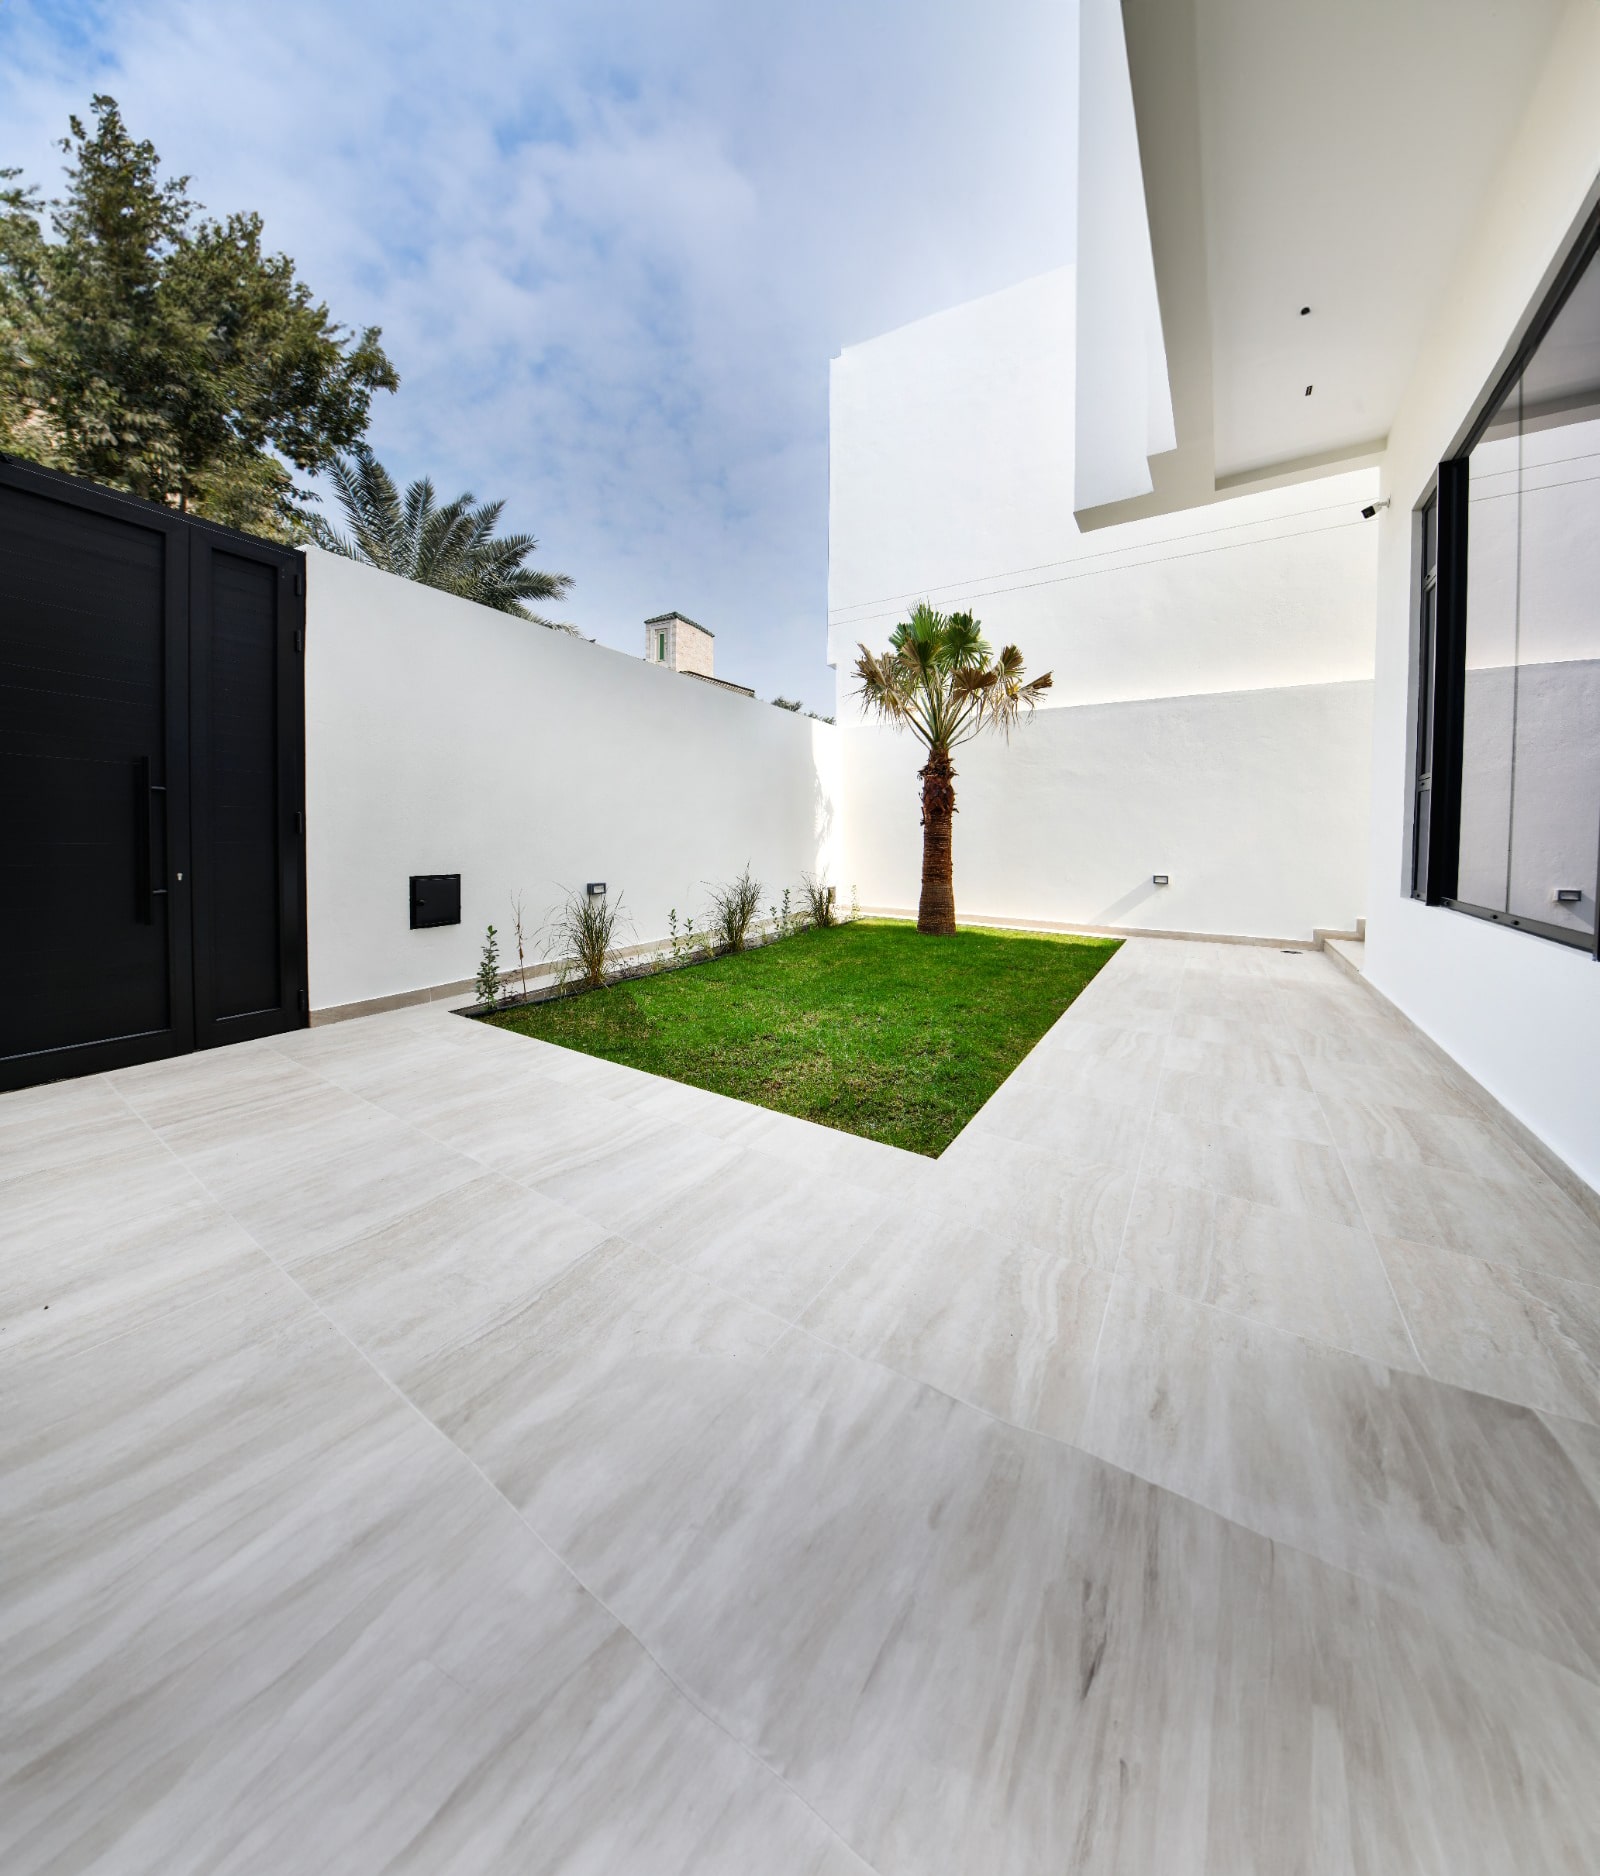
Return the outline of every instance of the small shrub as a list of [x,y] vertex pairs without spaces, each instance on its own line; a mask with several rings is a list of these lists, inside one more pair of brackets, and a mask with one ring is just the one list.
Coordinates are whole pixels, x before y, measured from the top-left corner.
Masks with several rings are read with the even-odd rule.
[[551,922],[554,947],[562,956],[562,982],[574,970],[585,987],[593,989],[603,987],[612,962],[612,953],[622,917],[622,896],[613,904],[607,897],[593,897],[585,893],[570,892]]
[[501,990],[501,979],[497,929],[490,923],[487,931],[476,979],[476,989],[479,1003],[486,1012],[491,1014],[497,1009]]
[[812,926],[822,928],[832,927],[836,922],[835,890],[808,873],[802,875],[802,891],[805,901],[805,916]]
[[703,936],[697,933],[693,916],[688,914],[680,925],[675,908],[669,911],[669,940],[671,960],[675,964],[685,964],[693,962],[703,949]]
[[511,895],[514,925],[513,934],[517,958],[517,968],[522,996],[526,998],[528,992],[525,953],[526,936],[525,925],[524,894],[519,890]]
[[751,924],[759,908],[761,885],[753,876],[747,864],[738,877],[728,885],[710,888],[714,940],[731,952],[742,952],[746,947]]

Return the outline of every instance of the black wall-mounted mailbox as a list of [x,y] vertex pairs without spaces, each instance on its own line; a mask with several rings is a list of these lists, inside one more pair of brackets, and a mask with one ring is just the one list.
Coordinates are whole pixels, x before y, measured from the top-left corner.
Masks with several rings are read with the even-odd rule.
[[410,927],[416,929],[460,924],[460,874],[414,876],[410,877]]

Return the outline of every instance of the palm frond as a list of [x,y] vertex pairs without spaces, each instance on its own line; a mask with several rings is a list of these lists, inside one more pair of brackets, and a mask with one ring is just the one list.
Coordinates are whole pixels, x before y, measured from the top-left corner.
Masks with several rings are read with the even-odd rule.
[[367,445],[360,445],[330,466],[329,475],[350,531],[343,535],[320,517],[307,517],[305,538],[328,550],[560,631],[575,632],[575,627],[536,614],[523,602],[563,598],[575,583],[569,575],[541,571],[524,564],[539,544],[531,533],[501,535],[496,532],[505,506],[500,499],[479,504],[470,491],[440,505],[432,479],[421,476],[401,492]]
[[867,713],[898,726],[910,727],[929,748],[947,752],[991,727],[1006,735],[1052,683],[1051,673],[1025,683],[1022,654],[1012,645],[993,655],[978,622],[969,611],[944,615],[923,601],[893,629],[887,651],[876,653],[863,644],[856,662],[857,695]]

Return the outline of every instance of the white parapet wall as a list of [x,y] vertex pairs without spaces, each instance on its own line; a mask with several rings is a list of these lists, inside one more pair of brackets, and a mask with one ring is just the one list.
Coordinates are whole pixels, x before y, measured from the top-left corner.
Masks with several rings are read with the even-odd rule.
[[838,671],[845,810],[842,868],[867,906],[913,908],[920,857],[916,743],[908,736],[861,722],[850,673],[858,640],[878,647],[916,599],[977,613],[992,644],[1018,643],[1031,671],[1053,670],[1055,690],[1010,744],[974,744],[959,752],[955,835],[957,916],[1304,940],[1317,928],[1348,929],[1365,910],[1378,528],[1360,514],[1377,493],[1370,469],[1217,502],[1200,510],[1081,535],[1073,518],[1074,274],[1066,268],[848,349],[833,363],[831,391],[830,655]]
[[[313,1015],[420,994],[472,978],[488,923],[500,931],[502,962],[511,964],[511,894],[521,891],[531,925],[541,924],[567,891],[603,881],[624,906],[623,942],[664,940],[670,910],[703,924],[707,883],[727,881],[748,862],[775,901],[808,870],[838,882],[838,733],[830,726],[689,679],[669,670],[311,549],[307,601],[307,825],[310,983]],[[460,925],[411,931],[408,882],[413,874],[461,875]]]
[[[1347,683],[1098,704],[1041,711],[1010,740],[976,742],[959,751],[954,846],[958,916],[965,922],[999,921],[1241,937],[1308,939],[1316,925],[1345,930],[1358,911],[1365,882],[1365,790],[1358,785],[1370,756],[1370,685]],[[920,835],[916,745],[876,730],[847,730],[843,737],[844,791],[849,807],[847,872],[868,907],[889,911],[915,909],[919,889]]]

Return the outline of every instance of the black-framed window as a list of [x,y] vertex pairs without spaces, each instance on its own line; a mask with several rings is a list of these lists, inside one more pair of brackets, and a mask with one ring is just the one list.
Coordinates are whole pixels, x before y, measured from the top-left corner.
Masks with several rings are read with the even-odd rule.
[[1413,895],[1597,953],[1596,891],[1600,883],[1600,225],[1577,248],[1463,450],[1441,466],[1437,491],[1422,511],[1413,864]]
[[1427,898],[1428,862],[1432,807],[1432,755],[1434,744],[1435,675],[1437,659],[1438,492],[1426,500],[1420,516],[1420,571],[1416,745],[1417,754],[1413,803],[1412,897]]

